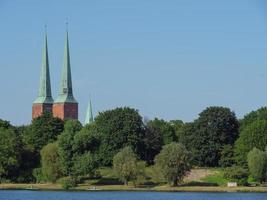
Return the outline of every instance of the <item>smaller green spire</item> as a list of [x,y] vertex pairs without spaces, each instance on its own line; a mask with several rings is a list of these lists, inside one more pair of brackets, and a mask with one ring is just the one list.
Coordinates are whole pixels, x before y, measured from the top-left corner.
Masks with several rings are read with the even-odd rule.
[[51,90],[50,76],[49,67],[48,49],[47,40],[47,33],[45,33],[45,43],[43,53],[41,70],[40,81],[39,91],[37,99],[33,102],[36,103],[43,103],[52,104],[53,102],[53,100]]
[[91,98],[88,104],[87,112],[86,113],[85,124],[91,124],[92,123],[94,119],[93,118],[93,114],[92,107]]

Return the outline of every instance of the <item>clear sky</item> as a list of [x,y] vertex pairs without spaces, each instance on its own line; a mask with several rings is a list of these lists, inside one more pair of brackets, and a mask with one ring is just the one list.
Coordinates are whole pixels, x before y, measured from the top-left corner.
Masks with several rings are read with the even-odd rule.
[[38,90],[42,51],[44,40],[44,25],[47,24],[50,67],[53,97],[57,98],[63,57],[63,53],[66,19],[69,23],[69,35],[74,94],[79,103],[79,119],[83,122],[90,94],[92,98],[94,115],[104,110],[122,106],[128,106],[138,109],[141,115],[151,119],[156,117],[168,120],[175,119],[190,121],[196,118],[205,107],[214,105],[230,107],[239,117],[262,106],[267,106],[267,3],[263,0],[124,0],[68,0],[57,1],[19,0],[0,0],[0,118],[8,120],[17,125],[30,123],[32,102],[36,98]]

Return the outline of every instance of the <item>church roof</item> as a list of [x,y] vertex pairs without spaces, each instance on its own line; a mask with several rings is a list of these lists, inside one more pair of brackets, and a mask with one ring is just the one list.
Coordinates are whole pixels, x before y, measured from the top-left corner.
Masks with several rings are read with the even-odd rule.
[[87,112],[86,113],[85,124],[89,124],[93,122],[93,114],[92,107],[91,98],[88,104]]
[[56,99],[55,103],[67,103],[65,102],[73,103],[77,103],[73,95],[72,85],[71,70],[70,59],[69,46],[68,35],[68,31],[66,31],[65,45],[64,52],[63,65],[62,69],[61,80],[60,85],[58,98]]
[[41,71],[40,78],[40,82],[38,96],[34,102],[35,103],[43,103],[52,104],[53,102],[53,100],[51,90],[50,76],[49,67],[48,49],[47,40],[47,34],[45,34],[45,42],[42,59]]

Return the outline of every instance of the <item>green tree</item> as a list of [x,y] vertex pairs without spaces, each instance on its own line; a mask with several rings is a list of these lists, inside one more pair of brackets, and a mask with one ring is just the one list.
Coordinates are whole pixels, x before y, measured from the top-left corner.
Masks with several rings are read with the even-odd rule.
[[73,157],[73,166],[72,171],[73,169],[73,174],[76,176],[89,176],[94,174],[99,165],[97,161],[96,156],[90,152],[87,152],[80,155],[77,155]]
[[24,135],[24,139],[27,145],[32,148],[34,152],[36,152],[38,155],[43,146],[47,145],[46,144],[54,142],[56,140],[58,135],[63,131],[64,127],[64,122],[60,119],[58,118],[54,118],[51,113],[47,112],[42,115],[34,119],[33,119],[32,123],[27,130]]
[[256,120],[241,130],[240,135],[238,139],[235,144],[235,157],[238,164],[242,166],[246,166],[247,164],[246,160],[248,152],[254,148],[255,147],[261,150],[264,150],[267,145],[267,120]]
[[131,146],[134,151],[140,156],[144,148],[143,142],[144,130],[144,125],[142,121],[142,117],[138,113],[138,111],[127,107],[123,108],[118,108],[100,113],[95,119],[95,125],[100,136],[101,142],[99,152],[100,159],[102,164],[107,166],[112,164],[112,159],[119,150],[125,146]]
[[74,140],[75,135],[82,129],[82,127],[81,123],[77,120],[67,120],[65,123],[64,129],[63,133],[60,134],[58,138],[58,151],[60,160],[60,164],[63,175],[68,175],[66,176],[73,175],[73,169],[72,171],[73,165],[73,159],[75,152],[73,148]]
[[220,107],[208,107],[203,111],[199,114],[199,118],[192,123],[185,124],[183,127],[183,132],[180,136],[180,141],[192,152],[194,163],[199,166],[208,166],[210,167],[217,166],[220,159],[221,152],[224,146],[228,144],[233,145],[235,141],[238,136],[238,132],[239,124],[234,113],[228,108]]
[[80,155],[85,153],[88,152],[94,153],[95,155],[98,154],[98,151],[100,143],[101,142],[99,133],[98,133],[95,125],[94,123],[92,124],[87,125],[80,130],[77,134],[75,134],[73,142],[73,147],[72,147],[75,153]]
[[19,169],[22,162],[22,157],[21,155],[23,151],[23,146],[21,138],[19,134],[17,134],[13,128],[7,128],[10,126],[7,126],[5,130],[5,128],[0,128],[0,178],[0,182],[6,180],[17,181],[17,177],[19,176]]
[[144,150],[141,155],[142,160],[144,160],[149,164],[153,164],[155,156],[159,153],[162,148],[163,144],[164,145],[163,141],[163,137],[160,131],[153,126],[152,126],[149,124],[148,124],[145,129],[145,134],[143,140],[144,146]]
[[56,143],[50,143],[48,144],[42,148],[41,153],[42,175],[43,174],[46,178],[47,180],[53,183],[55,183],[57,179],[61,177],[62,173],[61,173],[59,160],[58,149],[58,144]]
[[161,134],[162,136],[164,145],[176,141],[177,137],[176,139],[175,129],[173,125],[172,124],[161,119],[161,120],[156,118],[155,119],[148,122],[147,125],[147,126],[152,128],[152,130],[157,132]]
[[226,144],[228,145],[224,145],[223,147],[220,155],[219,166],[224,167],[230,167],[235,164],[234,149],[232,145]]
[[255,111],[253,111],[244,116],[244,118],[240,120],[240,132],[249,125],[256,121],[261,120],[267,120],[267,107],[262,107]]
[[144,162],[138,162],[137,156],[135,154],[131,148],[131,147],[127,146],[129,147],[124,147],[121,151],[116,154],[113,159],[113,168],[115,172],[121,181],[123,181],[125,185],[128,185],[128,182],[131,181],[136,181],[138,178],[138,176],[143,175],[144,171],[144,166],[145,168]]
[[249,170],[250,173],[255,180],[260,182],[261,183],[267,180],[267,160],[267,156],[265,152],[260,150],[256,148],[254,148],[248,153],[247,158]]
[[169,123],[172,125],[175,130],[176,138],[177,141],[179,141],[180,137],[181,136],[184,124],[182,120],[171,120]]
[[178,183],[182,181],[185,175],[189,172],[191,168],[190,159],[190,154],[182,144],[176,143],[174,143],[174,142],[164,146],[160,153],[156,156],[155,161],[155,165],[159,170],[162,174],[165,179],[174,186],[177,186]]
[[4,120],[0,119],[0,128],[6,129],[13,128],[13,127],[10,123],[9,121]]

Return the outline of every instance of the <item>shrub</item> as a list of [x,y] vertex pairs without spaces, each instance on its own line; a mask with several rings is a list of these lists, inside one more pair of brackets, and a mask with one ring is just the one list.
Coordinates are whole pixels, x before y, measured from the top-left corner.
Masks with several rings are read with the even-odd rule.
[[131,147],[125,147],[118,153],[114,156],[113,161],[113,168],[119,179],[124,182],[125,186],[126,184],[127,186],[129,181],[134,181],[134,185],[139,184],[142,182],[142,177],[144,177],[145,162],[139,162]]
[[173,142],[169,144],[164,146],[160,153],[156,156],[155,161],[155,167],[159,169],[166,181],[170,183],[174,186],[175,186],[180,182],[181,182],[186,174],[190,171],[191,167],[190,161],[190,157],[189,153],[183,145],[178,143]]
[[225,168],[224,174],[224,178],[225,178],[230,181],[237,182],[238,185],[247,185],[248,173],[248,171],[247,170],[240,167],[234,166],[232,167]]
[[248,154],[247,158],[248,162],[249,171],[252,177],[257,181],[261,183],[265,181],[266,181],[267,177],[266,172],[267,174],[267,156],[265,152],[260,150],[256,148],[253,148]]
[[73,177],[63,177],[65,178],[61,178],[59,181],[63,189],[68,190],[71,188],[76,187],[77,185],[77,180]]
[[33,176],[35,179],[36,183],[41,183],[46,181],[46,179],[42,172],[42,168],[40,167],[41,168],[37,168],[33,169],[33,173],[32,171]]

